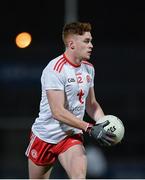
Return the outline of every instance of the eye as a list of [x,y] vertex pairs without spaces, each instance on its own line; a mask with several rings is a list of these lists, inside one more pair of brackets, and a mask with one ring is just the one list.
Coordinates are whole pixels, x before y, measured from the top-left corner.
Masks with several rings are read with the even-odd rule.
[[90,41],[91,43],[90,39],[85,39],[84,42],[88,44]]

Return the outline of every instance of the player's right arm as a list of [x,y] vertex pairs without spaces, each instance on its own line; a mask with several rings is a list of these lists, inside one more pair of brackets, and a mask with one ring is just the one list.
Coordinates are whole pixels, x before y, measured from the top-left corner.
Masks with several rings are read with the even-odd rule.
[[84,121],[81,120],[74,115],[66,109],[65,108],[64,106],[65,102],[65,98],[64,91],[62,90],[48,90],[46,91],[48,100],[51,110],[53,117],[59,121],[60,121],[70,126],[80,129],[84,131],[86,131],[87,127],[88,127],[88,123]]
[[103,127],[109,124],[108,123],[108,122],[103,123],[98,125],[94,125],[94,126],[86,122],[81,120],[74,115],[66,109],[65,108],[64,106],[65,102],[65,98],[64,91],[60,90],[47,90],[47,96],[52,113],[53,117],[59,121],[60,121],[68,125],[82,130],[85,132],[89,133],[89,135],[96,139],[101,145],[105,145],[109,146],[111,145],[113,141],[111,137],[113,135],[108,132],[105,131]]

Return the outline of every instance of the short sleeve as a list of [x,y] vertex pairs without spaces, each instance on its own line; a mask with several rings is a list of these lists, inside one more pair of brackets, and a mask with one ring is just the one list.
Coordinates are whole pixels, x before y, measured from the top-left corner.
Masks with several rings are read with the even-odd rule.
[[63,76],[62,74],[52,70],[49,70],[49,68],[47,68],[43,71],[41,79],[42,86],[43,86],[45,90],[52,89],[60,90],[64,90],[65,85]]
[[94,82],[95,72],[94,67],[91,67],[91,71],[90,72],[92,80],[91,79],[90,87],[94,87]]

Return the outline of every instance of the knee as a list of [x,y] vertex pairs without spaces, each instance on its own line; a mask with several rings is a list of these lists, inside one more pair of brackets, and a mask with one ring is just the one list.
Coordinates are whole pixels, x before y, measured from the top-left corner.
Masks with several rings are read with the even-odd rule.
[[75,173],[71,176],[69,177],[72,179],[86,179],[86,174],[82,173]]
[[69,177],[72,179],[85,179],[86,177],[86,172],[84,171],[78,170],[80,171],[75,171],[69,174]]
[[86,172],[87,168],[86,170],[86,165],[83,164],[79,166],[76,165],[76,167],[72,167],[69,173],[69,177],[72,179],[85,179],[86,177]]

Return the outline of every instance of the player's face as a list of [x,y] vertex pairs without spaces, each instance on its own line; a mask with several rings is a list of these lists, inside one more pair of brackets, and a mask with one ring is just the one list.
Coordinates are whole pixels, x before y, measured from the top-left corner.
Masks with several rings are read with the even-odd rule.
[[74,38],[74,51],[77,57],[77,58],[82,59],[84,59],[89,60],[91,55],[93,46],[92,43],[92,37],[90,32],[86,32],[82,35],[76,35]]

